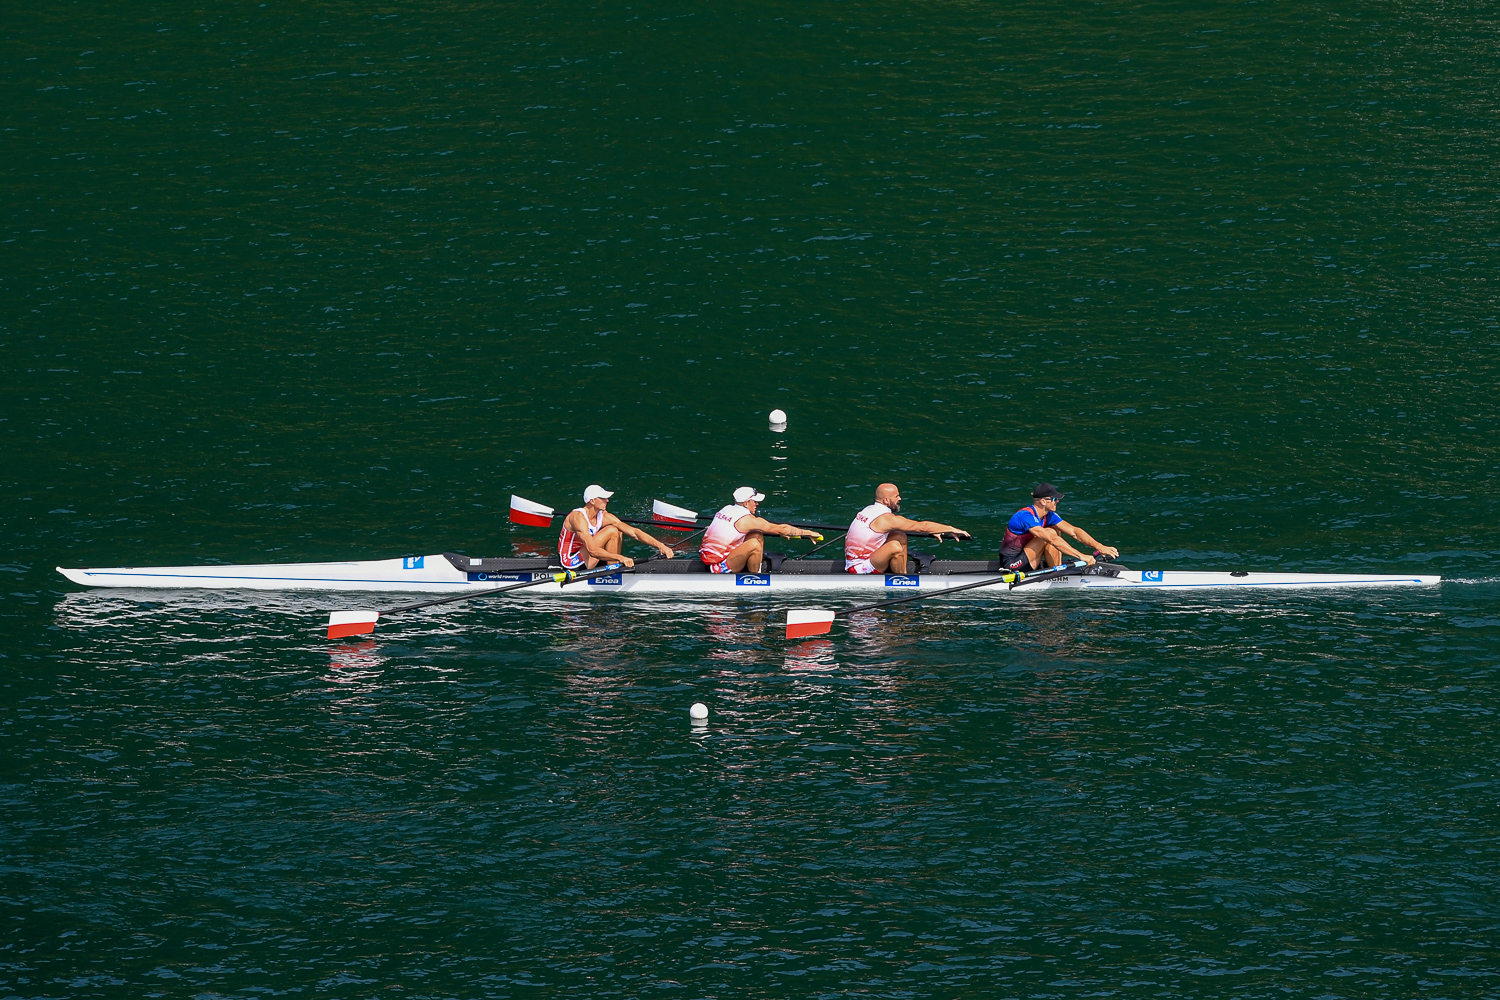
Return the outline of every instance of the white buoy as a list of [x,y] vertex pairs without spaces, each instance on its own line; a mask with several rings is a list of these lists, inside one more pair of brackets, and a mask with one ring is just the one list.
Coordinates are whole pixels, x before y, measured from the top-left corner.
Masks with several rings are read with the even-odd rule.
[[769,415],[769,424],[772,431],[780,432],[786,430],[787,418],[786,412],[778,408],[771,411]]
[[709,713],[707,706],[700,702],[692,704],[689,711],[690,717],[694,723],[706,723]]

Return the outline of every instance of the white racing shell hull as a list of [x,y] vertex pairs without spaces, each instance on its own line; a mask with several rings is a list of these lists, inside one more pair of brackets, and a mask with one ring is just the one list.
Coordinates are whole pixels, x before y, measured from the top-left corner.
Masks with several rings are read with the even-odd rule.
[[[446,593],[489,590],[551,576],[541,569],[465,573],[442,554],[428,556],[352,562],[175,567],[57,568],[68,579],[83,586],[117,588]],[[545,583],[522,592],[528,594],[560,594],[583,597],[617,594],[729,597],[775,594],[844,593],[897,596],[903,592],[937,592],[974,583],[992,574],[983,570],[951,574],[857,576],[843,573],[714,574],[669,572],[617,573],[569,584]],[[1159,570],[1121,570],[1117,576],[1069,576],[1027,584],[1021,590],[1184,590],[1214,588],[1307,588],[1432,586],[1441,581],[1439,575],[1373,574],[1238,573]],[[1004,585],[974,589],[974,595],[993,596],[1009,592]]]

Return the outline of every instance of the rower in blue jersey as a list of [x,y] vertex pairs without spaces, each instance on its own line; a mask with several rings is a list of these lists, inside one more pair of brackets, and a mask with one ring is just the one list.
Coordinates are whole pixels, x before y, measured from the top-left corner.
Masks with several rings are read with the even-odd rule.
[[[1000,550],[1000,561],[1003,569],[1029,571],[1062,564],[1065,554],[1081,559],[1092,566],[1100,554],[1118,558],[1118,548],[1103,545],[1082,529],[1064,520],[1056,511],[1064,497],[1051,483],[1042,483],[1033,492],[1033,504],[1016,512],[1009,520]],[[1065,534],[1094,549],[1094,555],[1087,555],[1072,546],[1063,535]]]

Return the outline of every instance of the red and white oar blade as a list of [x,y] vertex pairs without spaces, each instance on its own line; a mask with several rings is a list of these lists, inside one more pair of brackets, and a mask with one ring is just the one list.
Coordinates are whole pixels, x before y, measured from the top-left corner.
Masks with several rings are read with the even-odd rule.
[[526,525],[540,527],[549,527],[554,514],[553,508],[525,499],[511,494],[509,518],[511,522]]
[[380,613],[371,609],[362,611],[335,611],[330,613],[327,635],[327,639],[333,639],[373,633]]
[[657,500],[653,500],[653,517],[658,523],[691,526],[695,526],[698,518],[697,512],[680,507]]
[[820,609],[791,609],[787,611],[786,638],[791,639],[830,633],[836,612]]

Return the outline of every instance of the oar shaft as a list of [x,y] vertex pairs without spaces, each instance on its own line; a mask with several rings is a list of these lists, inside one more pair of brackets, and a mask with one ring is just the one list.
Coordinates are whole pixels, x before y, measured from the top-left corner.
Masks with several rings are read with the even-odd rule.
[[805,559],[813,553],[835,543],[844,537],[848,532],[846,528],[845,530],[835,537],[827,541],[820,543],[801,555],[784,561],[796,561]]
[[654,527],[659,529],[685,531],[691,529],[692,525],[641,518],[617,517],[616,519],[627,524]]
[[1079,560],[1054,569],[1030,574],[1020,572],[1008,573],[994,578],[926,594],[918,594],[882,602],[850,608],[843,614],[872,610],[924,599],[948,596],[955,593],[1002,583],[1019,583],[1023,581],[1034,581],[1067,575],[1086,565]]
[[613,563],[608,566],[581,573],[566,571],[548,574],[545,579],[525,581],[503,587],[485,590],[478,590],[434,600],[380,611],[381,617],[484,596],[489,596],[554,582],[562,584],[618,572],[622,569],[622,564]]
[[[653,527],[665,530],[687,530],[692,526],[684,523],[641,518],[621,517],[616,516],[618,520],[628,524]],[[849,526],[844,526],[799,522],[781,522],[797,528],[814,531],[847,533]],[[934,537],[940,533],[928,532],[906,531],[907,536],[920,537]],[[699,522],[712,519],[700,517]],[[706,530],[707,524],[698,530]]]
[[673,542],[669,543],[674,549],[681,548],[697,536],[702,534],[708,529],[705,527]]

